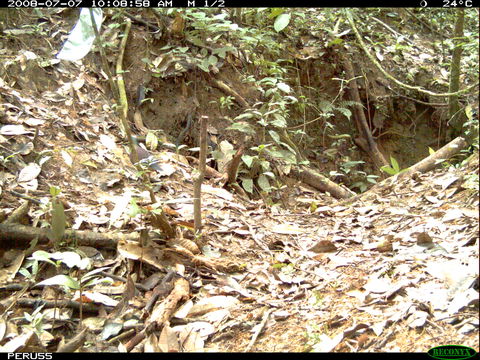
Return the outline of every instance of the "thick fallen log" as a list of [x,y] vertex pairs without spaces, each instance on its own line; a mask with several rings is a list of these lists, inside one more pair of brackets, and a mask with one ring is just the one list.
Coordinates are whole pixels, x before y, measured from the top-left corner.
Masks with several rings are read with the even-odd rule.
[[431,155],[425,158],[419,162],[409,168],[405,171],[398,174],[394,176],[394,181],[397,179],[409,176],[411,176],[416,172],[424,173],[434,169],[435,168],[440,165],[443,161],[448,159],[460,152],[462,150],[468,147],[468,143],[463,137],[458,137],[453,140]]
[[[48,233],[51,230],[47,228],[37,228],[16,224],[10,224],[0,223],[0,248],[26,248],[33,239],[38,238],[38,244],[45,244],[49,243]],[[100,233],[91,231],[71,230],[66,230],[62,240],[67,242],[74,241],[79,245],[84,246],[89,246],[97,248],[110,248],[115,249],[119,240],[138,240],[139,236],[138,233],[121,234],[117,233]]]
[[337,205],[345,205],[350,204],[358,200],[366,197],[382,188],[386,188],[391,186],[403,178],[410,177],[416,173],[424,173],[432,170],[439,166],[444,160],[447,160],[469,146],[469,143],[463,137],[458,137],[434,153],[408,168],[407,170],[386,179],[375,185],[367,191],[363,193],[337,203]]
[[302,168],[292,168],[290,174],[305,183],[323,192],[329,192],[334,198],[339,199],[345,199],[350,198],[356,194],[347,188],[341,186],[333,182],[327,178],[322,175],[305,168],[301,167]]

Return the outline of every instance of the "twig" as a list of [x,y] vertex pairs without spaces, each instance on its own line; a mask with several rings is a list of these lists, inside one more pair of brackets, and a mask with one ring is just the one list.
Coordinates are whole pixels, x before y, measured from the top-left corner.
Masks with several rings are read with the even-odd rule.
[[[112,278],[114,280],[120,281],[126,283],[127,283],[127,278],[120,276],[112,274],[108,274],[110,273],[103,271],[99,273],[99,274],[103,276]],[[151,289],[144,286],[143,284],[139,283],[134,283],[134,284],[137,289],[145,292],[151,290]]]
[[85,328],[78,334],[71,339],[66,343],[58,347],[57,352],[61,352],[59,353],[66,352],[73,352],[81,347],[84,343],[86,339],[87,332],[87,328]]
[[371,17],[373,20],[377,22],[383,26],[388,30],[394,34],[395,36],[400,37],[404,37],[404,39],[408,42],[413,45],[413,42],[405,37],[405,36],[397,32],[389,26],[380,20],[374,17]]
[[194,178],[194,225],[195,233],[197,234],[201,231],[202,227],[201,214],[201,186],[204,179],[206,164],[207,138],[207,131],[208,117],[203,115],[200,119],[200,152],[199,157],[198,172]]
[[244,352],[249,352],[253,346],[257,339],[260,334],[263,330],[273,309],[268,309],[265,313],[263,317],[262,321],[255,332],[250,342]]
[[36,199],[32,198],[20,193],[16,192],[12,190],[7,190],[8,192],[14,196],[21,198],[22,198],[38,205],[42,205],[42,202]]
[[120,341],[124,339],[134,335],[136,333],[136,329],[130,329],[120,334],[119,335],[108,340],[107,339],[107,343],[112,344],[118,341]]

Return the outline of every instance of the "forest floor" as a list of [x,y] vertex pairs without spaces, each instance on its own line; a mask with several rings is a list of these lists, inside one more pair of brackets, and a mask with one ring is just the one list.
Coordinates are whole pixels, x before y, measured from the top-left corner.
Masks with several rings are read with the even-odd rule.
[[[2,118],[0,146],[13,152],[15,159],[0,166],[0,213],[3,221],[19,211],[21,224],[45,228],[54,222],[50,210],[52,185],[62,190],[58,196],[65,210],[67,228],[77,233],[73,242],[53,245],[42,232],[35,249],[28,249],[28,235],[18,236],[15,241],[1,239],[2,256],[0,272],[0,343],[2,351],[53,351],[86,328],[80,351],[224,351],[425,352],[435,346],[457,344],[479,350],[479,276],[479,197],[470,184],[471,175],[479,172],[479,154],[472,155],[464,167],[445,166],[425,174],[383,182],[353,202],[339,201],[297,181],[288,186],[275,206],[266,205],[264,201],[247,199],[224,189],[214,177],[206,180],[202,187],[203,244],[200,256],[193,245],[193,178],[195,170],[185,156],[163,146],[153,153],[160,161],[161,171],[145,171],[164,213],[186,245],[169,242],[158,229],[153,231],[152,207],[147,186],[130,162],[119,129],[119,121],[97,85],[95,75],[78,65],[55,66],[45,73],[37,73],[28,64],[17,80],[24,83],[32,76],[50,88],[40,96],[31,88],[16,89],[0,79]],[[62,291],[63,287],[35,284],[62,273],[78,280],[89,270],[67,265],[72,253],[78,253],[105,277],[115,275],[112,282],[86,285],[79,291]],[[113,234],[125,234],[123,239],[91,241],[82,230],[103,239]],[[174,299],[181,278],[189,293]],[[43,52],[40,41],[29,42],[30,52]],[[157,304],[147,310],[153,295],[164,287]],[[52,73],[63,73],[62,85],[52,80]],[[132,337],[144,331],[140,344],[132,344]],[[51,305],[64,300],[60,308],[54,313]],[[175,304],[175,309],[161,309],[170,301]],[[142,238],[145,229],[150,230],[149,240]],[[81,298],[84,307],[80,315],[77,307]],[[41,261],[35,270],[33,258]],[[25,228],[18,228],[19,234],[25,234]],[[56,267],[45,258],[58,262]]]

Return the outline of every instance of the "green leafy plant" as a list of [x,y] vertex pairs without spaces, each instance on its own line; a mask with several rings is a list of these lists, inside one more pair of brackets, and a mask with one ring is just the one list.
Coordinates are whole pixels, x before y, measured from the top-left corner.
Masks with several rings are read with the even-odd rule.
[[221,110],[222,109],[231,109],[231,108],[233,105],[233,99],[235,99],[231,96],[225,96],[227,97],[221,96],[219,100]]
[[[39,282],[37,285],[50,286],[61,286],[67,294],[72,290],[79,290],[81,292],[85,289],[93,286],[99,283],[112,283],[112,278],[104,277],[98,274],[108,268],[104,267],[102,268],[94,269],[81,276],[77,277],[63,274],[59,274]],[[86,270],[92,266],[91,260],[87,257],[82,258],[78,253],[70,251],[50,253],[43,251],[37,251],[32,254],[30,260],[39,261],[43,261],[51,264],[58,268],[61,264],[65,264],[69,268],[77,267],[81,270]]]
[[360,192],[363,192],[367,190],[369,184],[373,184],[373,185],[377,183],[376,179],[379,177],[378,175],[368,174],[362,171],[359,171],[358,174],[364,178],[361,180],[356,181],[349,187],[352,189],[358,188]]
[[[19,273],[23,275],[24,277],[30,281],[34,281],[38,273],[39,268],[39,264],[38,260],[34,259],[31,259],[26,261],[23,267],[19,269]],[[31,269],[30,271],[27,269]]]
[[29,323],[21,326],[26,329],[31,330],[38,336],[40,336],[46,331],[45,328],[44,320],[45,316],[41,311],[43,309],[44,305],[42,305],[37,308],[30,314],[24,311],[23,318]]
[[63,287],[67,292],[70,290],[82,290],[100,283],[112,283],[113,281],[111,278],[101,277],[98,273],[103,271],[108,268],[106,267],[93,270],[80,277],[75,277],[68,275],[60,274],[47,279],[38,283],[38,285],[51,286],[55,286],[55,285]]
[[407,170],[408,169],[401,169],[396,159],[392,156],[390,157],[391,165],[382,166],[380,169],[384,172],[390,175],[394,175],[398,174]]
[[256,151],[258,154],[253,156],[249,155],[242,155],[242,162],[246,165],[247,169],[242,169],[238,172],[241,174],[240,178],[242,181],[242,185],[245,190],[250,193],[254,192],[254,180],[256,177],[256,182],[261,191],[268,193],[272,190],[269,179],[275,179],[275,175],[271,170],[270,162],[265,157],[266,148],[270,145],[259,145],[261,146],[251,148],[251,150]]

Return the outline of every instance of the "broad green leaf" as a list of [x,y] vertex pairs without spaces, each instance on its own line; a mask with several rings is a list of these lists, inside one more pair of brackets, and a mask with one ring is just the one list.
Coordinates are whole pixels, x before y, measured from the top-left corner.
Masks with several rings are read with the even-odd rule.
[[277,85],[278,89],[279,89],[285,93],[290,93],[291,91],[291,90],[290,86],[285,83],[281,82],[280,81]]
[[242,178],[242,187],[249,193],[253,193],[253,180],[251,179],[246,178]]
[[281,14],[286,10],[282,8],[273,8],[271,9],[270,10],[270,14],[268,16],[269,19],[275,18]]
[[51,254],[47,252],[42,250],[37,250],[39,251],[35,251],[30,258],[38,261],[43,261],[51,263],[52,265],[56,265],[55,264],[50,258],[51,258]]
[[219,62],[218,61],[217,57],[216,57],[212,55],[210,57],[209,55],[208,61],[209,65],[215,65]]
[[53,277],[45,280],[37,284],[38,285],[44,285],[48,286],[57,285],[65,286],[71,289],[76,290],[80,289],[80,285],[79,282],[69,276],[63,275],[57,275]]
[[246,164],[248,168],[251,168],[252,165],[254,160],[256,157],[248,155],[242,155],[242,161]]
[[137,216],[137,215],[142,213],[142,209],[138,206],[135,200],[136,199],[131,199],[130,204],[129,212],[129,216],[133,218],[133,217]]
[[281,114],[277,113],[276,113],[272,116],[274,116],[275,120],[271,121],[271,125],[275,126],[279,128],[285,128],[287,125],[287,123],[285,119]]
[[400,169],[399,165],[397,161],[394,157],[391,156],[390,158],[392,166],[392,167],[396,172],[397,174],[400,170]]
[[111,284],[113,283],[113,279],[105,277],[101,278],[94,278],[88,281],[83,284],[84,287],[90,287],[99,284]]
[[275,78],[271,77],[266,77],[259,81],[260,84],[270,85],[274,85],[279,81]]
[[233,119],[236,121],[239,120],[254,118],[258,116],[257,114],[250,112],[239,115]]
[[265,160],[261,161],[260,160],[260,164],[262,168],[263,172],[266,171],[270,170],[270,162]]
[[470,120],[473,118],[473,111],[471,105],[467,105],[465,108],[465,113],[469,121]]
[[[198,47],[203,48],[206,46],[204,42],[199,38],[195,36],[187,36],[189,42]],[[166,47],[159,49],[161,50],[166,50],[165,48]]]
[[279,32],[283,30],[289,24],[291,15],[289,14],[285,14],[285,13],[278,16],[275,21],[274,26],[275,31]]
[[337,45],[343,43],[343,40],[340,38],[335,38],[335,39],[329,42],[328,41],[327,47],[332,47],[330,46]]
[[268,132],[269,134],[276,143],[280,143],[280,137],[278,133],[272,130],[269,130]]
[[379,169],[382,169],[380,170],[390,175],[395,175],[397,173],[392,167],[385,165],[387,166],[383,166]]
[[53,198],[59,195],[61,192],[60,188],[59,188],[55,186],[51,186],[49,190],[50,192],[51,197],[53,197]]
[[100,267],[102,268],[98,268],[91,271],[86,274],[81,278],[81,282],[83,282],[87,281],[98,274],[99,273],[109,268],[107,267]]
[[226,130],[236,130],[247,134],[254,135],[256,134],[255,130],[253,129],[251,125],[245,122],[236,122],[227,128]]
[[28,270],[24,268],[21,268],[18,272],[26,278],[29,279],[33,276],[32,275]]
[[198,67],[205,72],[209,72],[209,66],[208,59],[204,59],[201,63],[198,64]]
[[263,174],[262,174],[258,177],[257,182],[258,184],[261,189],[267,193],[271,191],[271,187],[268,178]]
[[337,108],[336,110],[343,114],[343,115],[349,119],[350,119],[350,118],[352,114],[352,113],[349,109],[343,108]]
[[211,52],[213,53],[211,54],[218,55],[220,58],[225,59],[227,51],[228,52],[232,52],[236,50],[234,47],[230,46],[225,46],[227,47],[223,47],[215,49]]

